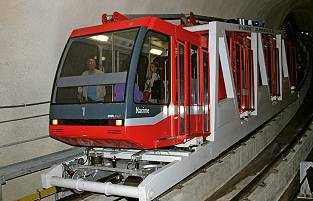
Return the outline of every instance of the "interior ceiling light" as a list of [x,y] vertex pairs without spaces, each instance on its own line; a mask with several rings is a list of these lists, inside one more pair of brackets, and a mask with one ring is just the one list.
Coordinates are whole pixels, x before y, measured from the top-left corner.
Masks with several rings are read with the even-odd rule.
[[150,53],[156,55],[161,55],[163,51],[158,49],[152,48],[151,50],[150,48]]
[[109,38],[108,36],[104,35],[97,35],[95,36],[91,36],[90,39],[91,39],[103,42],[107,42]]

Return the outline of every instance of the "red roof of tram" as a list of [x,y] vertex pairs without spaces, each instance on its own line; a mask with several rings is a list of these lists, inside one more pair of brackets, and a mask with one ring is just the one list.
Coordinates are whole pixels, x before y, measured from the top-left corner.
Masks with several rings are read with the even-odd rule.
[[142,26],[146,26],[149,30],[150,29],[170,35],[178,36],[178,39],[183,41],[188,40],[188,41],[198,45],[207,47],[207,38],[199,36],[199,35],[186,30],[181,27],[155,17],[145,17],[141,18],[132,19],[128,20],[116,21],[95,26],[77,29],[72,32],[71,37],[76,37],[95,34],[113,31],[133,28]]

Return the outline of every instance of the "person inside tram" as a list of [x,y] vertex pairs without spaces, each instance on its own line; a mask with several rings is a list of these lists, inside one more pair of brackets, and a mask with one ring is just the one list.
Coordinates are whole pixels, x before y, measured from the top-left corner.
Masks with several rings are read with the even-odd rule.
[[[125,88],[126,84],[124,83],[118,83],[114,85],[114,101],[117,102],[123,102],[125,97]],[[143,94],[140,90],[139,87],[138,82],[136,82],[134,87],[134,100],[136,103],[140,103],[143,99]],[[122,72],[127,72],[127,69],[126,69]],[[138,75],[137,76],[138,78]]]
[[159,65],[157,62],[153,61],[150,65],[150,72],[147,78],[145,85],[145,99],[149,100],[149,102],[156,103],[157,103],[161,96],[161,83],[159,69]]
[[[104,98],[106,94],[106,91],[105,86],[82,86],[84,87],[79,87],[78,90],[79,98],[81,102],[91,102],[104,101]],[[98,75],[104,74],[104,72],[100,70],[96,69],[97,65],[97,63],[95,59],[91,58],[86,61],[86,65],[88,69],[81,74],[81,76]]]
[[[124,101],[125,91],[125,83],[117,83],[119,84],[115,84],[114,89],[115,94],[114,99],[114,101],[118,102],[122,102]],[[139,87],[137,83],[135,83],[134,96],[134,100],[136,103],[140,103],[143,99],[143,94],[139,89]]]

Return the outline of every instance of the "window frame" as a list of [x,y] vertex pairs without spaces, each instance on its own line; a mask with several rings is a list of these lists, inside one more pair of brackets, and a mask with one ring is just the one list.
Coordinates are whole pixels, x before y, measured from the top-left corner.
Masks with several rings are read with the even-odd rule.
[[[127,86],[127,82],[129,75],[130,64],[133,58],[134,49],[136,42],[137,44],[138,35],[142,27],[143,26],[139,26],[137,27],[133,27],[126,29],[119,29],[106,32],[101,32],[82,36],[72,37],[69,38],[64,48],[60,59],[58,65],[53,84],[52,92],[50,101],[51,105],[57,105],[78,104],[87,104],[104,103],[106,104],[111,103],[109,104],[116,103],[125,103],[126,101]],[[89,37],[97,35],[106,34],[114,32],[122,31],[126,31],[127,30],[137,30],[132,49],[130,55],[130,62],[129,64],[125,82],[124,101],[109,102],[105,102],[85,103],[57,103],[56,101],[57,89],[59,88],[57,85],[57,81],[62,77],[60,76],[62,72],[63,66],[68,52],[73,42],[77,39]],[[81,86],[76,86],[79,87],[83,87]],[[103,49],[99,50],[102,51],[102,50]],[[72,77],[74,76],[69,76]]]
[[[167,106],[171,104],[172,100],[172,48],[171,50],[172,42],[173,38],[172,35],[168,35],[162,32],[157,31],[152,29],[148,29],[145,34],[143,42],[142,42],[139,56],[139,60],[142,55],[142,51],[145,43],[146,37],[147,37],[149,33],[154,33],[163,35],[163,36],[168,38],[168,46],[167,50],[168,50],[167,62],[163,62],[167,64],[167,66],[166,65],[164,65],[165,71],[164,69],[165,76],[167,73],[165,70],[169,70],[169,75],[165,77],[168,79],[168,83],[167,85],[168,91],[163,95],[167,94],[168,98],[167,97],[167,102],[161,103],[143,102],[137,103],[139,102],[135,102],[135,90],[136,78],[134,82],[134,87],[132,91],[133,95],[133,104],[142,105],[158,105],[163,106],[167,105]],[[150,62],[148,57],[148,65],[146,69],[146,73],[149,65],[150,65],[151,61]],[[138,69],[138,65],[137,64],[136,73],[137,74]],[[163,91],[166,87],[163,83]],[[169,69],[166,67],[168,66]],[[141,92],[144,93],[144,92],[145,91]]]

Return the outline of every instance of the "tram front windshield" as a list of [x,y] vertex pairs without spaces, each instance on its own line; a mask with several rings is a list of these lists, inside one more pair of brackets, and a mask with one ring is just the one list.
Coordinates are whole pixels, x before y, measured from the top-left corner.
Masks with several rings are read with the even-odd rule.
[[100,102],[104,103],[121,102],[125,102],[125,89],[127,74],[129,70],[132,51],[138,30],[138,28],[134,29],[131,29],[81,37],[71,39],[68,44],[61,60],[56,80],[53,98],[53,103],[62,104],[85,103]]

